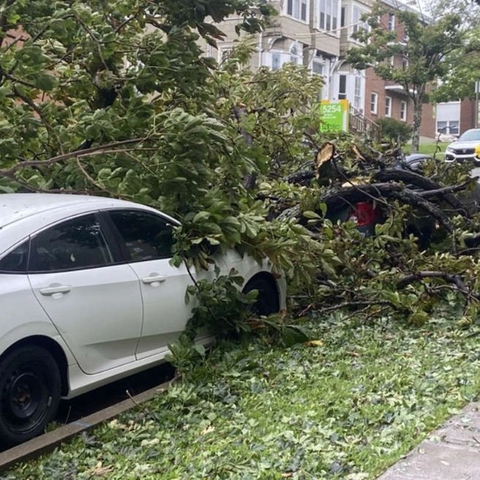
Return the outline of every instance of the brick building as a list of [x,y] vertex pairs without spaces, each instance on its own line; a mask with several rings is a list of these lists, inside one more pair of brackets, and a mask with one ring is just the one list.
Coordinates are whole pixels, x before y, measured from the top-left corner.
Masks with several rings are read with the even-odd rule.
[[[375,122],[378,118],[389,117],[404,121],[412,126],[413,123],[413,102],[405,93],[403,87],[392,82],[383,80],[377,76],[372,68],[366,69],[365,116]],[[423,104],[422,121],[420,131],[420,136],[428,138],[434,138],[436,130],[435,107],[430,104]],[[403,61],[397,58],[393,61]]]
[[[318,97],[334,101],[346,98],[352,107],[352,112],[372,121],[385,117],[392,117],[413,124],[413,106],[402,86],[383,80],[376,76],[372,68],[362,71],[357,70],[347,63],[345,59],[347,50],[360,44],[351,36],[359,29],[368,27],[361,18],[363,14],[368,13],[375,0],[269,0],[278,12],[278,17],[274,20],[274,24],[256,37],[257,47],[251,61],[251,68],[266,66],[275,70],[280,68],[284,63],[291,62],[303,65],[310,69],[313,74],[323,75],[325,84]],[[215,57],[219,62],[233,46],[238,37],[234,29],[240,18],[232,17],[221,24],[220,28],[226,35],[225,40],[219,43],[218,49],[203,44],[206,55]],[[396,30],[400,40],[404,41],[402,27],[397,22],[395,13],[400,8],[419,13],[410,6],[395,0],[381,0],[392,9],[382,20],[386,28]],[[424,103],[421,130],[421,137],[435,138],[437,126],[435,107]],[[390,60],[397,66],[401,66],[405,60],[400,54]],[[469,109],[466,105],[462,110],[461,116],[466,119],[469,115]]]
[[[382,79],[376,75],[373,68],[366,69],[365,115],[374,121],[383,117],[390,117],[413,125],[413,102],[406,93],[404,87],[391,81],[387,81]],[[399,8],[412,10],[407,5],[403,5],[391,0],[381,0],[387,7],[391,7],[391,11],[384,15],[381,19],[381,24],[385,29],[396,33],[397,41],[400,43],[408,42],[403,27],[397,20],[396,13]],[[435,138],[436,129],[435,114],[435,109],[433,105],[424,103],[422,113],[422,121],[420,131],[420,136],[428,138]],[[408,66],[408,59],[399,54],[391,57],[389,61],[394,68],[400,69],[404,66]]]

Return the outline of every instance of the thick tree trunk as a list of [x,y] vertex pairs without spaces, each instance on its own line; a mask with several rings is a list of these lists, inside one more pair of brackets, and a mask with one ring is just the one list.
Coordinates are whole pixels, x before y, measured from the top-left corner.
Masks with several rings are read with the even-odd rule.
[[422,118],[422,109],[423,105],[421,97],[414,100],[413,124],[412,141],[412,153],[416,153],[419,151],[420,137],[420,130]]

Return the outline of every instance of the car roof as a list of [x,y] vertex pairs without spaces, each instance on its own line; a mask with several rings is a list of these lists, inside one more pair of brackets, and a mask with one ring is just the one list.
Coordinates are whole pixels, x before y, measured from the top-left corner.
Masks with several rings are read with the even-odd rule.
[[87,204],[90,206],[105,204],[106,201],[113,206],[124,207],[140,206],[131,202],[115,199],[93,196],[65,194],[27,193],[15,193],[13,194],[0,194],[0,229],[8,225],[31,216],[48,212],[54,210],[60,210],[68,208],[75,205],[83,205]]

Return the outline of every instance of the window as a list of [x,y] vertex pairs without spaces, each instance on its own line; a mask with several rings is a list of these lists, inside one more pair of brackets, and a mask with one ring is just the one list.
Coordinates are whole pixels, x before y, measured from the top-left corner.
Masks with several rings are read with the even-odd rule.
[[401,101],[400,108],[400,118],[402,121],[406,121],[407,119],[407,102],[405,101]]
[[158,215],[137,211],[114,210],[109,213],[111,219],[122,238],[125,249],[130,261],[136,262],[170,258],[172,257],[173,233],[172,225]]
[[403,70],[407,69],[409,65],[409,61],[408,58],[404,57],[402,59],[402,66]]
[[312,72],[319,75],[323,75],[324,73],[324,66],[323,62],[319,61],[314,59],[312,63]]
[[339,78],[339,82],[338,99],[346,99],[347,97],[347,90],[346,92],[347,84],[347,76],[345,75],[340,75]]
[[437,133],[442,134],[458,135],[459,133],[459,121],[437,121]]
[[389,13],[388,18],[388,30],[391,31],[395,30],[395,14],[393,13]]
[[338,24],[339,6],[339,0],[319,0],[319,28],[323,30],[330,31],[337,33]]
[[9,253],[3,258],[0,261],[0,273],[26,273],[27,269],[28,262],[29,246],[29,241],[27,241],[22,244]]
[[361,106],[361,88],[362,80],[360,76],[355,76],[354,91],[354,107],[360,110]]
[[100,225],[93,214],[84,216],[63,222],[48,229],[38,234],[32,241],[30,267],[29,272],[45,272],[73,270],[105,266],[113,262],[111,254],[101,229]]
[[341,24],[340,22],[341,27],[344,27],[345,25],[345,19],[346,11],[345,7],[342,7],[341,10]]
[[298,20],[307,21],[307,0],[287,0],[287,14],[292,17]]
[[272,53],[272,70],[274,70],[275,71],[280,69],[281,67],[281,57],[280,53],[274,53],[276,52]]
[[297,64],[302,64],[303,62],[303,48],[296,42],[291,46],[290,51],[290,62]]
[[447,133],[448,123],[447,121],[437,121],[437,133]]
[[370,107],[370,111],[371,113],[376,115],[378,112],[378,94],[373,92],[371,94]]
[[390,59],[390,64],[393,68],[395,65],[395,56],[391,56]]
[[458,135],[459,133],[459,121],[450,121],[449,124],[449,133],[453,135]]
[[385,97],[385,116],[390,117],[391,117],[392,111],[392,98],[390,97]]
[[222,63],[228,60],[232,52],[232,48],[230,47],[224,47],[219,49],[219,62]]
[[352,15],[352,32],[355,33],[361,29],[368,30],[369,26],[367,22],[361,20],[362,16],[367,12],[354,4],[353,8]]

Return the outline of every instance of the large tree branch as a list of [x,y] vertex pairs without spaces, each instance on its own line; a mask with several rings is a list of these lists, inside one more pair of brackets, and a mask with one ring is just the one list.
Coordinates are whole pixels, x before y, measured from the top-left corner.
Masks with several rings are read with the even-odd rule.
[[[422,189],[428,191],[442,190],[442,186],[436,182],[424,176],[417,173],[404,170],[392,169],[383,170],[376,173],[374,178],[382,182],[387,182],[392,181],[405,183]],[[469,217],[469,213],[466,209],[464,204],[450,192],[443,192],[443,197],[453,208]]]
[[468,298],[472,298],[476,300],[480,300],[480,295],[472,292],[465,284],[460,275],[447,273],[440,271],[421,271],[402,277],[397,283],[397,289],[403,289],[413,283],[426,279],[439,279],[451,284],[454,285],[457,290]]
[[[0,170],[0,177],[2,176],[11,178],[14,173],[23,168],[49,166],[73,158],[77,158],[96,154],[122,146],[141,143],[149,140],[149,137],[141,137],[143,138],[138,138],[114,142],[86,149],[82,149],[56,156],[46,160],[39,160],[25,161],[18,163],[7,169]],[[116,152],[116,150],[112,150],[110,153]]]
[[30,82],[20,79],[5,71],[0,68],[0,76],[12,81],[13,82],[18,83],[27,87],[32,88],[37,88],[36,85]]

